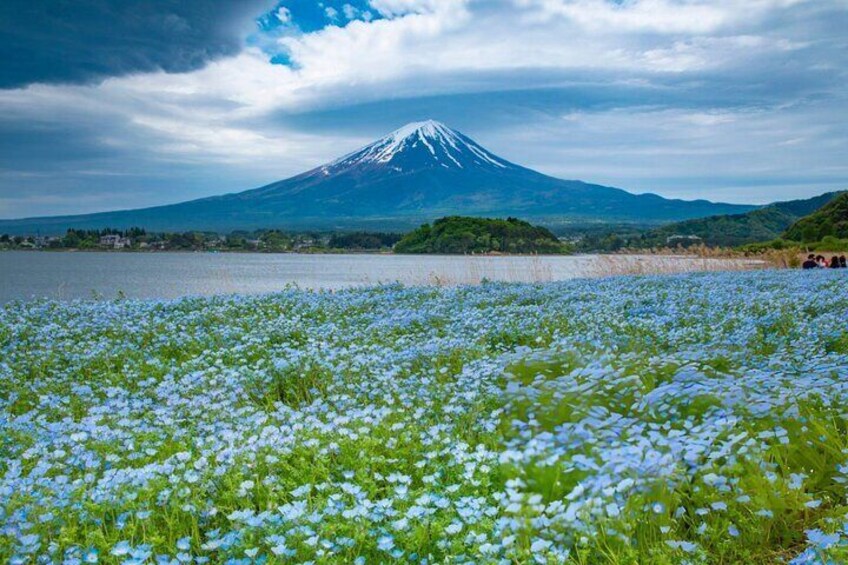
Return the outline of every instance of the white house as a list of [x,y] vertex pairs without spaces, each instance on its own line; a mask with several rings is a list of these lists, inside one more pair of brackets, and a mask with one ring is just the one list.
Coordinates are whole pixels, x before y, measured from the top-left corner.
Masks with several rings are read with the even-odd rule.
[[99,243],[101,246],[114,248],[115,249],[119,249],[131,246],[131,239],[115,234],[108,234],[100,237]]

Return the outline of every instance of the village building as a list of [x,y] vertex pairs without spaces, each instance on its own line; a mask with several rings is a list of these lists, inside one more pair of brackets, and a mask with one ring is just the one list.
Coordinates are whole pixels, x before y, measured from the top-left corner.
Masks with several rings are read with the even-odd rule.
[[100,237],[99,242],[100,246],[116,249],[120,249],[130,247],[131,243],[130,239],[117,234],[109,234]]

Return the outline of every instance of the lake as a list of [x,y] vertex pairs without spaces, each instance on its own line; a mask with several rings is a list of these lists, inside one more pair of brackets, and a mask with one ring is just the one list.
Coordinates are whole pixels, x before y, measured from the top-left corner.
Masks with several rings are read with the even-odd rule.
[[13,300],[45,297],[58,299],[131,297],[167,299],[185,296],[240,293],[257,294],[278,291],[292,284],[311,289],[339,289],[348,287],[397,282],[409,285],[432,284],[474,284],[484,279],[515,282],[540,282],[617,274],[754,268],[757,263],[681,256],[428,256],[361,254],[336,255],[302,254],[64,252],[11,251],[0,253],[0,304]]

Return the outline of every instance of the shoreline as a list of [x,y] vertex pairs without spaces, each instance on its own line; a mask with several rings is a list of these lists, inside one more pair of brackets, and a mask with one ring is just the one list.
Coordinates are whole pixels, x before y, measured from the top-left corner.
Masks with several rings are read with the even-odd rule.
[[[348,249],[305,251],[274,251],[252,250],[196,250],[174,249],[155,250],[145,249],[60,249],[34,248],[32,249],[0,249],[0,252],[35,252],[58,253],[86,253],[145,254],[177,253],[182,254],[244,254],[267,255],[370,255],[416,257],[426,256],[431,257],[568,257],[606,255],[624,255],[619,253],[588,252],[584,253],[558,253],[554,254],[538,253],[530,253],[526,254],[493,252],[489,253],[454,254],[430,253],[397,253],[392,251]],[[650,253],[634,253],[634,255],[646,255]]]
[[[636,256],[735,259],[764,257],[767,253],[755,254],[717,250],[705,253],[689,252],[684,249],[639,250],[615,251],[585,251],[570,253],[506,253],[498,252],[459,254],[441,253],[401,253],[383,250],[348,249],[304,251],[273,251],[236,249],[230,250],[145,249],[79,249],[75,248],[63,249],[38,248],[24,249],[17,248],[13,249],[0,249],[0,253],[6,252],[71,253],[89,254],[93,253],[126,254],[223,254],[286,255],[363,255],[421,257],[553,257],[623,257]],[[832,252],[818,252],[827,254]]]

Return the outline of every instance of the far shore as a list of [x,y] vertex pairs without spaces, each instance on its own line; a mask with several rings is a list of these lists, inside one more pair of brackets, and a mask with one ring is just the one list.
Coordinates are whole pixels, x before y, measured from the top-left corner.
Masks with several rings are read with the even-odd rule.
[[[391,250],[345,249],[284,250],[238,249],[203,250],[181,249],[120,249],[98,248],[92,249],[70,248],[22,248],[4,249],[0,248],[0,252],[26,252],[71,253],[160,254],[245,254],[268,255],[393,255],[412,256],[463,257],[571,257],[594,256],[661,256],[704,257],[704,254],[683,249],[637,249],[614,251],[593,251],[569,253],[516,253],[494,252],[460,254],[442,253],[399,253]],[[742,255],[729,252],[717,253],[711,257],[720,258],[742,257]]]
[[[269,255],[385,255],[467,257],[535,257],[622,256],[670,256],[716,258],[746,258],[759,259],[774,255],[776,250],[767,250],[760,252],[743,251],[731,248],[709,247],[689,247],[634,249],[627,248],[615,251],[583,251],[571,253],[509,253],[496,251],[481,253],[456,254],[446,253],[400,253],[387,249],[345,249],[309,248],[297,250],[235,249],[218,249],[202,250],[198,249],[108,248],[43,248],[0,248],[0,252],[94,253],[113,253],[126,254],[130,253],[153,254],[169,253],[186,254],[246,254]],[[783,256],[796,256],[803,259],[810,252],[803,249],[779,250]],[[815,251],[817,255],[844,255],[844,251]]]

